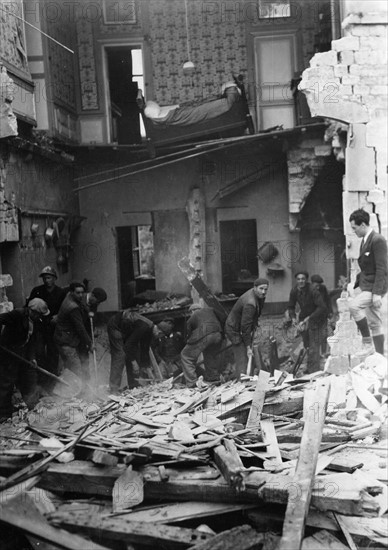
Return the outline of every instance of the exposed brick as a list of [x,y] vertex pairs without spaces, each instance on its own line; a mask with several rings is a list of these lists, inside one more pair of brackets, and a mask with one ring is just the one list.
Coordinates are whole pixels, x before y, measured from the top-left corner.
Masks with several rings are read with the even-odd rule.
[[365,209],[371,216],[373,212],[373,205],[367,200],[368,196],[368,193],[366,192],[360,192],[359,195],[359,207]]
[[354,36],[386,36],[386,31],[387,33],[386,27],[383,25],[359,25],[361,26],[356,26],[351,30],[351,34]]
[[337,53],[334,51],[330,50],[330,51],[320,53],[316,53],[312,59],[311,58],[310,65],[311,67],[324,66],[333,66],[337,64],[338,60]]
[[387,67],[383,66],[375,65],[355,65],[351,64],[349,68],[349,74],[359,75],[360,76],[364,76],[368,78],[372,76],[386,76],[387,72]]
[[369,95],[370,91],[370,87],[368,86],[359,85],[355,85],[353,89],[354,94],[356,95],[365,96]]
[[385,50],[386,50],[388,46],[387,41],[385,37],[367,36],[365,37],[361,37],[360,40],[360,49]]
[[[342,195],[343,199],[343,215],[344,223],[348,224],[348,221],[351,213],[359,208],[359,197],[357,192],[348,191],[344,191]],[[350,225],[345,225],[349,231],[350,229]]]
[[372,203],[377,204],[381,203],[385,201],[385,195],[383,191],[381,190],[374,189],[368,193],[367,200]]
[[367,82],[367,84],[371,86],[378,85],[383,85],[387,86],[388,84],[388,76],[387,74],[384,76],[378,76],[368,77]]
[[358,50],[360,46],[360,40],[358,37],[352,36],[348,36],[337,40],[333,40],[331,44],[332,50],[339,52],[347,50],[352,51]]
[[358,51],[354,53],[354,58],[356,63],[363,65],[372,65],[387,64],[387,52],[379,50],[361,50],[363,51]]
[[339,65],[334,66],[334,75],[335,77],[339,77],[341,78],[349,74],[349,70],[347,65],[337,64]]
[[377,175],[377,179],[376,183],[379,189],[387,189],[388,185],[388,176],[385,172],[385,174]]
[[371,87],[370,86],[370,91],[371,95],[387,96],[387,91],[388,93],[387,87],[382,85],[376,85]]
[[353,93],[353,87],[349,85],[340,85],[338,91],[341,96],[351,96]]
[[341,80],[341,84],[346,85],[356,85],[360,83],[360,76],[353,75],[347,74],[348,75],[344,75]]
[[354,53],[353,51],[342,51],[341,53],[340,51],[339,57],[340,63],[346,65],[353,65],[355,60]]
[[384,203],[380,203],[375,205],[375,212],[377,216],[382,228],[384,227],[386,228],[388,224],[388,212],[385,201]]

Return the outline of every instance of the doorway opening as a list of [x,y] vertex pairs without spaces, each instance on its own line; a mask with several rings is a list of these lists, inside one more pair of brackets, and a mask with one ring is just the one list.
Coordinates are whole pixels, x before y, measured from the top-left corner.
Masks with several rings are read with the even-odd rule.
[[154,244],[152,228],[149,224],[137,226],[116,227],[119,276],[120,302],[122,308],[128,308],[132,303],[134,297],[138,294],[147,290],[155,290]]
[[144,133],[140,119],[140,115],[136,101],[138,89],[144,90],[144,80],[142,50],[140,46],[110,46],[105,48],[106,52],[107,68],[107,72],[109,81],[111,136],[112,141],[121,144],[133,144],[141,142],[141,138]]
[[220,226],[221,255],[222,271],[222,291],[227,294],[233,293],[239,296],[252,287],[254,281],[258,275],[257,244],[257,231],[255,219],[245,220],[221,221]]

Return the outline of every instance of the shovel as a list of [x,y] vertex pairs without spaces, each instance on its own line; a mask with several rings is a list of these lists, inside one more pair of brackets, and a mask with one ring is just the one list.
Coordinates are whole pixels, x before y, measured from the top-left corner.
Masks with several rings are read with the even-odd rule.
[[52,391],[57,395],[65,397],[69,397],[77,395],[81,390],[82,385],[80,379],[73,373],[67,369],[65,370],[63,374],[59,377],[41,367],[34,362],[28,360],[16,353],[3,346],[0,345],[0,349],[4,351],[8,354],[37,371],[56,381],[57,383]]
[[65,369],[58,380],[61,382],[57,383],[52,390],[52,393],[58,396],[63,397],[75,397],[81,392],[83,387],[81,379],[74,373],[69,369]]

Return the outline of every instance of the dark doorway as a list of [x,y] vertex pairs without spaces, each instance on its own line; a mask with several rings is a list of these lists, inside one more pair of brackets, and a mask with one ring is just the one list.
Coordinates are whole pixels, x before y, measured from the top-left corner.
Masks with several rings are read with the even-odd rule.
[[155,290],[154,257],[153,238],[151,226],[128,226],[126,227],[116,227],[119,279],[120,299],[121,307],[126,308],[132,305],[134,297],[138,294],[146,290]]
[[111,107],[111,120],[112,140],[120,144],[132,144],[141,142],[140,121],[140,117],[136,101],[139,84],[141,85],[143,77],[142,72],[141,49],[135,49],[127,46],[123,47],[107,47],[106,49]]
[[233,293],[240,295],[253,286],[253,281],[257,278],[258,272],[257,247],[257,241],[256,220],[232,220],[234,221],[220,221],[221,258],[222,266],[222,289],[224,293]]
[[329,289],[335,288],[339,277],[347,275],[346,244],[343,226],[342,182],[345,167],[332,156],[326,159],[325,163],[317,177],[316,182],[301,212],[300,223],[301,265],[312,274],[320,274],[324,280]]

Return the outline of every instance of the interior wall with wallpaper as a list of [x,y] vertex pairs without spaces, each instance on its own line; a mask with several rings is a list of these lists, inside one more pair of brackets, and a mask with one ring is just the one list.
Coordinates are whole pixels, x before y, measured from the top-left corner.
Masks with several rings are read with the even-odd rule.
[[[205,2],[198,0],[187,0],[187,17],[189,33],[189,47],[192,61],[195,66],[194,76],[184,76],[183,65],[188,59],[186,25],[186,13],[184,0],[150,0],[148,4],[149,14],[149,30],[151,47],[152,69],[155,98],[160,104],[167,105],[200,98],[219,93],[222,83],[231,80],[233,74],[246,76],[247,68],[245,25],[243,18],[239,18],[236,13],[221,14],[218,9],[213,9],[214,2]],[[225,2],[219,4],[225,6],[237,3]]]

